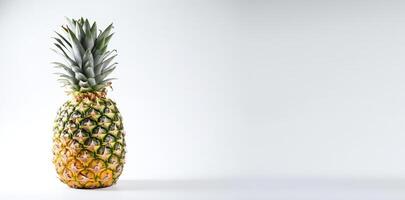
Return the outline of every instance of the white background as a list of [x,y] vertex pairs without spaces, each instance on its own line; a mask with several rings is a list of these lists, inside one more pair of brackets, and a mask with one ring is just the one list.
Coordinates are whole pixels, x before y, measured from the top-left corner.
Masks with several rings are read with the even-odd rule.
[[108,95],[117,102],[123,116],[127,135],[127,163],[121,178],[129,180],[163,180],[221,178],[307,177],[356,178],[405,178],[405,89],[405,2],[395,1],[180,1],[4,1],[0,2],[0,129],[0,170],[6,186],[21,184],[21,178],[27,184],[58,184],[51,160],[52,123],[58,108],[68,98],[57,83],[50,62],[60,59],[51,51],[53,31],[65,23],[64,16],[76,18],[82,16],[97,21],[101,28],[113,21],[115,26],[111,47],[118,50],[118,67],[112,76],[120,78],[113,83],[114,90]]

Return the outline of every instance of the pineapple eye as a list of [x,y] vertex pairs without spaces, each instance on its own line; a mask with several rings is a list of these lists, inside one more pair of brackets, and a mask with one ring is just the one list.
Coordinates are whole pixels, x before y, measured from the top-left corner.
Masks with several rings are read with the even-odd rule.
[[70,120],[72,121],[67,122],[67,124],[65,126],[65,130],[66,130],[70,133],[72,133],[77,130],[77,125],[73,122],[75,121]]
[[67,180],[71,180],[73,177],[73,173],[70,171],[66,169],[63,171],[63,177],[67,179]]
[[92,116],[99,115],[99,113],[96,109],[92,108],[90,108],[87,112],[86,114]]
[[58,127],[63,127],[64,123],[64,121],[62,120],[60,120],[56,123],[58,123]]
[[99,123],[97,124],[99,125],[106,129],[108,129],[111,124],[111,120],[107,117],[105,116],[101,116],[98,120]]
[[79,130],[75,132],[74,135],[76,137],[87,137],[88,136],[88,132],[87,134],[86,132],[82,130]]
[[112,131],[113,131],[117,130],[117,126],[114,124],[111,125],[109,130]]
[[76,131],[73,135],[73,139],[77,140],[78,141],[83,144],[84,141],[88,138],[89,134],[86,132],[82,130],[80,130]]
[[93,108],[89,108],[86,112],[87,116],[88,115],[94,114],[94,109]]
[[122,165],[118,165],[116,169],[116,172],[119,174],[121,174],[123,169],[123,166]]
[[108,167],[113,170],[117,169],[116,168],[119,164],[119,160],[117,156],[113,154],[113,156],[112,154],[108,161]]
[[105,116],[101,116],[103,117],[100,117],[99,122],[103,123],[107,121],[107,118]]
[[61,114],[62,118],[66,119],[64,118],[67,118],[68,114],[68,112],[67,111],[63,111],[62,116]]
[[80,112],[77,111],[73,113],[72,116],[73,119],[77,119],[82,117]]
[[73,111],[74,107],[72,106],[70,106],[67,111],[70,113]]
[[107,147],[102,146],[104,147],[99,148],[97,152],[97,154],[101,154],[99,155],[106,154],[111,154],[111,150]]
[[110,143],[111,142],[115,140],[115,139],[112,135],[108,135],[104,138],[104,142]]
[[87,146],[94,146],[99,145],[100,142],[95,138],[88,138],[85,142],[84,144]]
[[108,108],[105,108],[104,112],[106,113],[110,113],[112,111]]
[[82,121],[81,124],[83,126],[89,126],[93,125],[93,123],[90,119],[86,119]]
[[78,152],[79,152],[80,148],[81,150],[81,145],[78,141],[74,140],[71,140],[73,141],[69,144],[68,148],[71,153],[74,154]]
[[121,155],[123,149],[121,144],[120,143],[116,143],[116,145],[114,147],[114,153],[117,155]]
[[99,127],[97,127],[93,130],[93,134],[102,134],[106,132],[103,128]]
[[115,156],[111,156],[110,160],[109,158],[109,163],[118,163],[118,159],[117,156],[113,155]]
[[69,137],[69,133],[65,130],[66,131],[63,131],[61,135],[62,135],[62,137],[68,138]]
[[94,138],[90,138],[86,140],[84,144],[87,149],[88,150],[92,152],[97,152],[97,150],[100,146],[100,143],[98,139]]
[[111,152],[112,152],[110,148],[103,146],[99,148],[97,152],[99,158],[100,158],[105,161],[107,161],[110,156],[111,156]]
[[122,145],[118,143],[115,145],[115,149],[118,150],[122,150]]

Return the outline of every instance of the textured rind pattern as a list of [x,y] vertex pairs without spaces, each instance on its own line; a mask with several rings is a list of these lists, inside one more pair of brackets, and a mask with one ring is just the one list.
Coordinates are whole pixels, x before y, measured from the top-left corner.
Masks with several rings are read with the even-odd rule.
[[125,159],[125,143],[122,119],[114,101],[107,98],[98,98],[94,100],[85,99],[80,101],[74,100],[69,100],[59,109],[54,124],[53,149],[53,160],[59,179],[64,183],[73,188],[95,188],[108,187],[115,183],[122,172]]

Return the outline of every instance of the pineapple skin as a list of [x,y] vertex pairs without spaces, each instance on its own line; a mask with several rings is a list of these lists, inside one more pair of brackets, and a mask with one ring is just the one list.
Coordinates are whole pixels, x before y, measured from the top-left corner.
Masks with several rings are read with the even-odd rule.
[[86,98],[82,99],[74,98],[68,101],[59,108],[54,124],[53,147],[53,161],[59,179],[70,187],[75,188],[87,189],[108,187],[116,183],[122,172],[125,161],[125,134],[123,129],[122,118],[115,102],[105,97],[97,97],[93,99]]

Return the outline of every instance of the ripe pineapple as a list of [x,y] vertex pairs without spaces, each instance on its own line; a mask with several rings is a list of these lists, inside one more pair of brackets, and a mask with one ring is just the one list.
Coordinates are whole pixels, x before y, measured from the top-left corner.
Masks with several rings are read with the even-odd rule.
[[54,124],[53,149],[53,160],[59,179],[64,183],[73,188],[95,188],[108,187],[115,183],[122,172],[125,154],[125,143],[122,119],[115,102],[106,97],[106,92],[111,83],[107,76],[114,70],[117,63],[111,63],[116,54],[115,50],[107,51],[107,46],[113,34],[111,33],[112,24],[98,34],[95,21],[91,26],[87,19],[82,18],[77,20],[68,19],[68,25],[62,27],[65,36],[56,32],[55,43],[57,50],[53,50],[61,55],[67,61],[64,63],[54,62],[55,67],[63,69],[63,73],[58,73],[60,82],[69,89],[72,98],[62,105],[57,114]]

